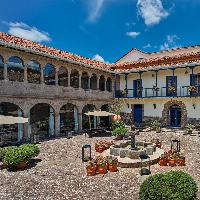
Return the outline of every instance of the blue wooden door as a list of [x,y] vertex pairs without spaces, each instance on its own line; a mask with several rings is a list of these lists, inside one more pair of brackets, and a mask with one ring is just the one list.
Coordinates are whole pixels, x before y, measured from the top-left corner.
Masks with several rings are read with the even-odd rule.
[[136,79],[138,80],[133,80],[133,90],[134,88],[133,93],[133,97],[142,97],[142,80],[140,79]]
[[177,94],[177,76],[167,76],[166,79],[166,96],[176,96]]
[[181,127],[181,108],[177,107],[171,107],[170,110],[170,126],[173,127]]
[[134,106],[134,122],[138,124],[142,123],[143,119],[141,118],[143,118],[142,113],[142,105],[141,104],[137,104],[135,105]]

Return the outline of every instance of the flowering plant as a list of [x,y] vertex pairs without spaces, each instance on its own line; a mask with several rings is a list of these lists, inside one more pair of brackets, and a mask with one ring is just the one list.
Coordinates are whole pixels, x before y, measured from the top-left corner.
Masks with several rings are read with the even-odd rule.
[[154,84],[152,90],[155,91],[159,91],[159,87],[158,87],[155,85]]
[[113,165],[118,164],[118,159],[115,157],[111,157],[109,160],[109,165]]
[[189,86],[188,88],[188,92],[191,92],[196,93],[197,92],[197,88],[194,86]]
[[169,92],[175,93],[176,91],[176,90],[175,86],[169,86],[168,88]]

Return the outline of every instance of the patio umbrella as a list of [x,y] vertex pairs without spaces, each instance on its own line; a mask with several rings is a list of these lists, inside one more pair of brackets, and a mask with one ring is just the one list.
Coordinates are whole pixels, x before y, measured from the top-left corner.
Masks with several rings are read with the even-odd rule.
[[111,116],[116,114],[108,112],[107,111],[103,111],[99,110],[100,111],[91,111],[87,113],[84,114],[87,115],[89,118],[89,124],[91,130],[91,123],[90,116],[102,117],[107,116]]
[[7,124],[19,124],[17,123],[21,124],[26,123],[28,122],[28,118],[18,117],[8,116],[0,115],[0,125]]

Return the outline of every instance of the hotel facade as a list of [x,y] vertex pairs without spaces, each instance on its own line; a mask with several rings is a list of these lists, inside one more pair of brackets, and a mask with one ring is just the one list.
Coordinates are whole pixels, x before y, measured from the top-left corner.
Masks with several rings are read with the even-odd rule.
[[[9,132],[9,139],[18,141],[25,140],[29,140],[36,129],[45,137],[59,136],[68,131],[80,131],[89,127],[88,118],[84,113],[97,109],[108,110],[114,98],[118,98],[123,99],[124,105],[122,115],[127,124],[139,124],[152,119],[159,119],[164,126],[175,127],[184,127],[189,121],[198,122],[200,115],[200,46],[195,46],[152,53],[148,53],[133,49],[115,63],[111,64],[104,63],[36,43],[4,33],[0,33],[0,114],[17,116],[21,116],[29,118],[29,124],[7,125],[1,125],[1,130]],[[100,123],[105,126],[110,121],[106,118],[98,119],[95,117],[92,118],[92,127],[96,127]]]

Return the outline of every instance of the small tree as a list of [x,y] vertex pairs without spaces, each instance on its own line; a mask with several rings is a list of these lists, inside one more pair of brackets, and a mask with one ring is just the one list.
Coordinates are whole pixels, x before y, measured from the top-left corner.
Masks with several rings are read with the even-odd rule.
[[112,106],[110,108],[110,112],[115,113],[113,114],[119,115],[121,112],[123,108],[124,100],[117,98],[119,99],[114,99],[113,102]]

